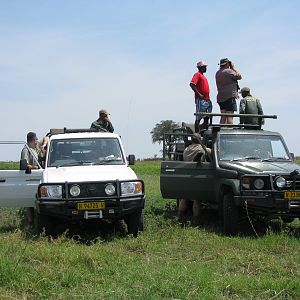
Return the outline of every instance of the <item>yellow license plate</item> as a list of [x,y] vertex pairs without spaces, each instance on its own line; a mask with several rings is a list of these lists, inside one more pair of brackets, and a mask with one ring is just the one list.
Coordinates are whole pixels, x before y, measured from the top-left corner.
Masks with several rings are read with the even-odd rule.
[[77,204],[77,209],[80,210],[98,210],[105,209],[105,202],[80,202],[78,203]]
[[284,192],[284,198],[287,199],[300,199],[300,192],[289,192],[291,191],[287,192],[288,191]]

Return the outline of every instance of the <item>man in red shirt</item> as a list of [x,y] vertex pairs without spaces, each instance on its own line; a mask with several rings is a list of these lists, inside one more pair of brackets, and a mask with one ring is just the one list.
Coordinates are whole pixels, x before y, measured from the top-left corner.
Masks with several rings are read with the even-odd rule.
[[[191,87],[195,94],[196,113],[197,112],[209,112],[209,114],[212,110],[212,104],[210,100],[209,92],[210,92],[207,78],[204,75],[207,69],[207,64],[203,61],[199,61],[197,64],[198,72],[194,74],[194,75],[190,83],[190,87]],[[202,116],[196,116],[195,125],[195,132],[198,133],[199,131],[199,127],[200,121],[202,118]],[[204,123],[208,123],[208,117],[204,118]]]

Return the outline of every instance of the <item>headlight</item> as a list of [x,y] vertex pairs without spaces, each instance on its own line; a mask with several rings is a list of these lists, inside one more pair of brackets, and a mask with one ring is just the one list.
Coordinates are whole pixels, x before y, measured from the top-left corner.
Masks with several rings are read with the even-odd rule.
[[259,190],[264,188],[264,183],[263,179],[259,178],[255,179],[253,184],[256,189],[260,189]]
[[70,193],[72,197],[77,197],[80,195],[81,189],[80,191],[80,186],[78,185],[72,185],[70,189]]
[[241,180],[242,187],[245,189],[250,189],[251,182],[252,182],[251,178],[247,177],[243,177]]
[[60,185],[44,185],[40,187],[39,194],[41,198],[57,198],[61,199],[62,197],[62,186]]
[[121,195],[138,195],[143,193],[143,186],[142,182],[138,181],[134,182],[122,182],[121,185]]
[[109,196],[111,196],[115,194],[116,190],[114,185],[112,184],[107,184],[105,187],[105,193]]
[[284,178],[280,176],[276,178],[275,179],[275,184],[277,188],[281,189],[285,187],[286,186],[286,182],[285,178]]

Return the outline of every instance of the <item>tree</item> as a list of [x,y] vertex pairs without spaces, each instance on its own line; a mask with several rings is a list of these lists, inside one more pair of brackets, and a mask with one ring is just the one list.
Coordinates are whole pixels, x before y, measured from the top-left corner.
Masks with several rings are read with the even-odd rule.
[[154,143],[158,142],[159,144],[163,141],[163,137],[165,133],[171,133],[173,129],[178,128],[180,124],[171,120],[163,120],[159,122],[161,123],[157,123],[150,133],[152,137],[152,143]]

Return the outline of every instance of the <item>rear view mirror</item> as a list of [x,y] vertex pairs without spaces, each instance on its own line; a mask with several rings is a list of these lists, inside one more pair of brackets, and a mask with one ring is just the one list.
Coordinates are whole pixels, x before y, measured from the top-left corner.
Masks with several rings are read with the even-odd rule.
[[129,155],[128,156],[128,161],[129,165],[134,165],[135,163],[135,155],[131,154]]

